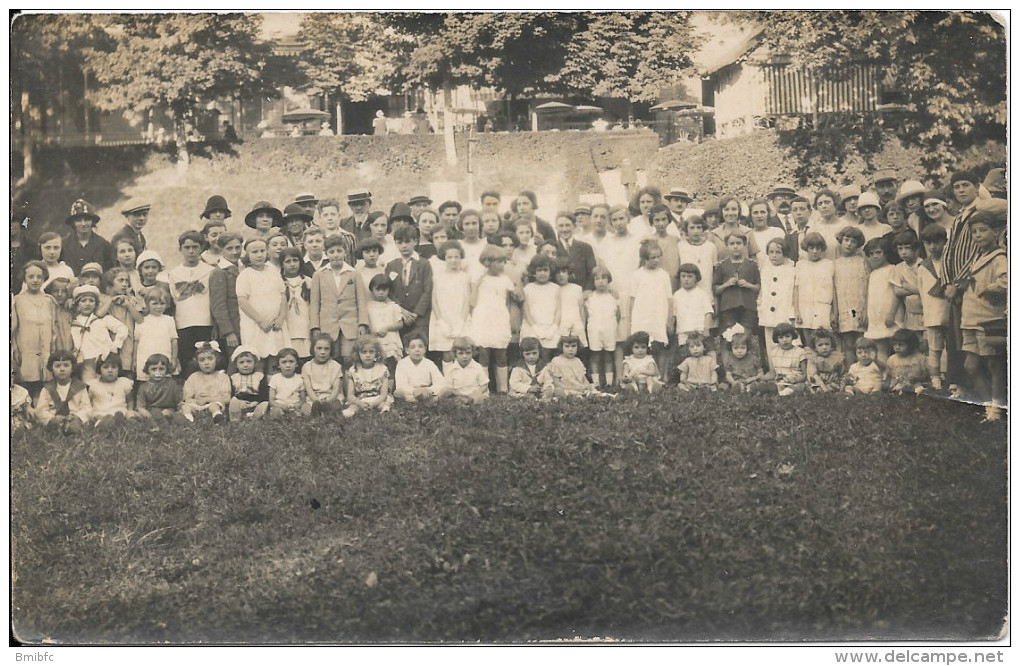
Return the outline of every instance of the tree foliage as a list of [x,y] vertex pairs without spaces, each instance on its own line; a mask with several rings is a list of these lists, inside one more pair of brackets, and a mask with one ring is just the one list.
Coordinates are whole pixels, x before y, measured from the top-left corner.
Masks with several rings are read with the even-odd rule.
[[403,38],[387,27],[379,13],[310,13],[302,20],[299,38],[309,46],[303,53],[299,66],[308,83],[352,101],[364,101],[386,87],[393,78],[394,74],[406,61],[405,50],[400,43]]
[[690,24],[691,12],[672,11],[668,12],[604,12],[585,15],[584,27],[563,46],[567,52],[566,62],[559,76],[565,87],[583,95],[624,97],[631,101],[652,101],[658,99],[662,89],[677,84],[692,67],[691,53],[695,51],[699,41]]
[[746,13],[741,17],[762,27],[765,45],[774,53],[791,55],[794,63],[838,79],[850,60],[873,64],[903,96],[906,109],[895,131],[905,143],[925,148],[929,156],[923,165],[930,175],[938,175],[955,165],[954,153],[981,139],[995,135],[1003,137],[1006,118],[1006,64],[1004,28],[987,13],[935,11],[800,11]]
[[218,98],[253,96],[269,89],[272,82],[265,78],[263,70],[270,55],[268,46],[259,40],[261,17],[254,14],[124,14],[110,16],[106,30],[115,42],[110,49],[94,48],[86,52],[86,63],[100,85],[89,91],[91,102],[101,109],[112,110],[129,109],[139,111],[163,105],[170,111],[177,126],[179,155],[186,161],[187,155],[183,125],[201,106]]

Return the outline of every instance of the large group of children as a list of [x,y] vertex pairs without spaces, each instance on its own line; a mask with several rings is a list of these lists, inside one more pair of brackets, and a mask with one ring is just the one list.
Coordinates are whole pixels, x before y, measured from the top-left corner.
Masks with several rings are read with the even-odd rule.
[[449,200],[435,209],[424,195],[394,205],[388,215],[373,210],[367,189],[348,193],[349,217],[342,217],[339,201],[300,194],[283,212],[263,200],[245,216],[246,234],[233,230],[224,197],[212,196],[201,215],[203,227],[179,235],[180,264],[169,268],[141,235],[151,206],[135,201],[124,212],[128,223],[109,243],[94,233],[99,217],[83,199],[73,203],[66,237],[47,231],[25,252],[12,222],[12,413],[17,425],[54,427],[65,433],[132,418],[236,420],[337,412],[349,418],[364,410],[387,412],[396,401],[431,404],[444,400],[475,404],[495,393],[546,400],[572,396],[610,398],[627,392],[714,391],[795,394],[809,392],[942,392],[986,402],[988,419],[998,418],[1005,401],[1006,260],[1004,195],[966,171],[954,174],[946,193],[876,173],[875,191],[821,189],[809,199],[784,186],[747,205],[731,195],[694,209],[689,192],[646,187],[637,192],[631,205],[584,204],[557,214],[552,225],[536,216],[536,195],[523,191],[504,212],[498,192],[484,192],[477,210]]

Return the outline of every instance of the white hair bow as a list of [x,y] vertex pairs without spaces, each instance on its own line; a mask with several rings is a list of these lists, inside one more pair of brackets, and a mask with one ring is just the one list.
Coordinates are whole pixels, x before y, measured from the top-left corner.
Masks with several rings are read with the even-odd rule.
[[722,333],[722,337],[729,343],[731,343],[734,336],[738,334],[742,334],[746,332],[744,328],[740,323],[736,323]]

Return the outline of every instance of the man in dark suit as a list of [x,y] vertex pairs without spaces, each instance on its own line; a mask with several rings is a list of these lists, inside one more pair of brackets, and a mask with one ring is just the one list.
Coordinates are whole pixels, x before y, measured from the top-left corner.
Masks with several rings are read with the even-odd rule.
[[420,258],[415,251],[419,238],[419,232],[416,226],[408,224],[398,226],[393,235],[395,244],[401,256],[389,262],[386,267],[386,272],[393,284],[390,294],[392,299],[405,311],[404,324],[400,332],[405,349],[411,337],[418,335],[423,336],[427,343],[428,337],[432,287],[432,271],[430,261]]
[[580,285],[584,291],[594,291],[593,278],[592,274],[596,264],[593,248],[589,244],[574,238],[575,221],[572,215],[560,214],[557,218],[557,256],[568,259],[570,267],[569,278],[570,282]]
[[810,203],[806,197],[796,195],[790,203],[790,214],[792,230],[787,233],[784,243],[784,254],[794,262],[799,261],[800,244],[807,231],[807,226],[811,210]]
[[138,198],[129,201],[127,205],[121,212],[127,220],[127,224],[114,234],[110,243],[115,247],[118,241],[123,238],[129,239],[135,246],[138,253],[146,248],[146,240],[142,231],[147,222],[151,204]]
[[382,211],[370,211],[372,200],[371,192],[363,188],[348,191],[347,202],[353,214],[340,221],[340,227],[350,233],[354,234],[358,242],[372,235],[369,226],[372,221],[380,217],[386,217]]
[[768,198],[771,209],[769,217],[768,225],[779,228],[788,234],[795,231],[795,226],[791,218],[791,201],[797,196],[796,192],[791,186],[783,184],[779,184],[769,193]]

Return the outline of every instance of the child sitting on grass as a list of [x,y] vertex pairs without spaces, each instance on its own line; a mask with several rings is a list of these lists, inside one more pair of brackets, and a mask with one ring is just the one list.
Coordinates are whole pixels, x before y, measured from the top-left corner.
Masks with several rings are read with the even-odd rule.
[[276,417],[301,414],[305,409],[306,399],[303,378],[296,372],[300,361],[298,352],[292,348],[282,348],[277,356],[277,360],[279,372],[271,376],[268,383],[269,387],[269,415]]
[[891,338],[891,344],[893,352],[886,363],[886,382],[889,390],[896,393],[907,393],[912,392],[920,394],[930,381],[930,375],[928,369],[926,356],[920,352],[917,337],[911,330],[901,329],[895,332]]
[[554,357],[546,366],[539,376],[539,380],[543,387],[543,397],[547,399],[563,397],[586,396],[598,396],[609,395],[600,393],[587,378],[584,365],[577,356],[580,345],[580,339],[576,336],[563,336],[559,343],[559,355]]
[[433,361],[425,358],[427,348],[423,333],[412,334],[408,342],[407,355],[397,363],[394,395],[398,399],[413,403],[422,402],[433,404],[446,395],[448,389],[446,380]]
[[706,339],[701,333],[694,331],[687,334],[686,345],[689,356],[678,366],[680,377],[679,388],[683,391],[689,391],[701,389],[717,390],[718,378],[717,372],[718,366],[715,355],[706,353]]
[[835,338],[833,333],[824,329],[819,329],[813,335],[813,351],[808,353],[807,375],[811,391],[815,393],[839,391],[843,388],[845,367],[843,354],[835,350]]
[[445,367],[445,376],[450,390],[449,397],[463,404],[469,404],[481,402],[489,397],[489,379],[488,374],[480,364],[473,360],[473,343],[468,337],[456,337],[452,342],[452,352],[454,356],[454,362]]
[[92,417],[97,428],[113,424],[124,418],[137,418],[137,414],[130,406],[134,384],[131,379],[118,376],[122,368],[120,356],[113,351],[97,360],[100,377],[89,384],[89,398],[92,405]]
[[847,373],[847,385],[844,390],[851,395],[857,395],[875,393],[881,391],[883,384],[883,368],[877,360],[877,343],[871,339],[862,337],[857,340],[856,351],[857,362],[851,365]]
[[633,334],[627,344],[632,353],[623,360],[623,372],[620,383],[622,389],[638,393],[643,392],[656,393],[664,386],[659,376],[659,370],[654,358],[648,355],[649,343],[649,334],[643,331],[638,331]]
[[347,375],[347,393],[349,406],[341,413],[346,417],[352,417],[360,411],[376,409],[380,412],[388,412],[393,402],[389,386],[389,371],[382,361],[383,355],[382,345],[377,337],[366,335],[359,337],[355,342],[350,365]]
[[226,420],[225,410],[231,396],[231,383],[225,372],[217,369],[220,353],[218,342],[199,341],[195,345],[195,361],[198,371],[191,374],[184,383],[181,412],[188,421],[194,422],[196,414],[208,414],[216,424],[222,423]]
[[137,385],[136,410],[140,416],[147,418],[160,416],[165,417],[172,417],[179,412],[183,397],[181,386],[169,375],[173,365],[167,356],[157,353],[149,356],[144,362],[141,369],[147,377],[147,381],[141,382]]
[[781,323],[775,327],[772,337],[777,346],[774,350],[770,359],[771,369],[769,373],[773,376],[779,396],[787,396],[807,389],[806,376],[807,356],[805,350],[801,347],[793,345],[797,335],[796,329],[790,324]]
[[76,378],[77,364],[72,352],[59,350],[50,355],[47,365],[53,379],[45,383],[38,397],[34,412],[35,420],[42,426],[56,429],[63,435],[81,434],[84,425],[90,420],[92,406],[85,383]]
[[723,332],[722,337],[728,344],[728,349],[724,349],[722,355],[722,363],[726,379],[726,385],[731,389],[737,392],[763,392],[768,390],[768,384],[763,381],[765,377],[758,354],[752,347],[752,341],[746,332],[740,324],[735,324],[730,328]]
[[240,421],[243,417],[253,418],[260,418],[266,414],[269,408],[269,404],[265,399],[264,374],[258,370],[259,360],[255,351],[250,347],[242,345],[236,347],[231,356],[231,362],[237,371],[229,376],[234,393],[229,402],[228,414],[232,421]]
[[[511,371],[509,383],[509,395],[516,397],[529,397],[540,398],[542,394],[542,386],[539,378],[546,365],[540,358],[541,350],[541,343],[537,338],[527,337],[520,340],[520,349],[522,358]],[[612,333],[615,339],[615,325]],[[611,370],[609,376],[612,376]]]
[[312,358],[302,366],[301,373],[307,398],[306,405],[306,414],[311,415],[338,410],[344,402],[343,385],[343,370],[341,365],[332,358],[332,340],[327,333],[320,333],[312,338],[311,348]]

